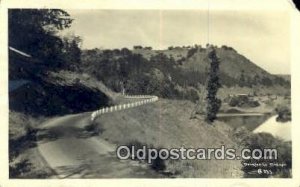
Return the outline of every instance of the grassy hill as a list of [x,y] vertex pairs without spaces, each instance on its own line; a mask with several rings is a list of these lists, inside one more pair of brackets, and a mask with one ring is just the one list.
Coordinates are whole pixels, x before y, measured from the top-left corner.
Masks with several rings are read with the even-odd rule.
[[276,76],[280,77],[286,80],[287,81],[291,81],[291,75],[281,74],[276,74]]
[[[220,67],[220,74],[223,79],[228,79],[232,82],[231,85],[238,84],[240,79],[243,73],[246,83],[248,80],[248,86],[251,84],[259,84],[268,86],[272,86],[277,84],[284,86],[288,85],[289,80],[287,76],[281,76],[273,75],[268,72],[255,64],[234,49],[226,46],[216,47],[215,46],[217,55],[221,62]],[[141,49],[133,50],[133,54],[134,53],[140,54],[149,60],[151,56],[158,54],[163,54],[168,57],[172,57],[176,62],[181,61],[180,64],[183,64],[179,67],[187,72],[194,71],[198,72],[202,74],[206,73],[209,66],[209,61],[207,57],[209,52],[208,48],[203,48],[200,46],[196,46],[188,48],[184,47],[179,47],[166,50],[152,50]]]
[[[170,99],[187,99],[193,101],[197,100],[197,96],[205,83],[207,78],[207,73],[209,65],[208,53],[209,49],[196,45],[192,47],[171,47],[165,50],[155,50],[147,48],[140,48],[131,50],[124,48],[123,49],[105,50],[96,49],[84,51],[82,55],[83,71],[94,76],[114,91],[120,92],[124,87],[129,94],[151,94]],[[261,68],[231,47],[224,46],[220,47],[213,46],[220,61],[220,81],[223,89],[228,90],[227,94],[232,94],[231,90],[246,90],[246,93],[267,94],[290,95],[290,81],[280,76],[273,75]]]
[[[224,47],[222,48],[217,48],[216,51],[217,55],[220,60],[220,71],[230,77],[238,79],[243,70],[245,75],[253,78],[256,74],[257,75],[261,77],[267,76],[265,77],[271,77],[272,75],[266,71],[259,67],[254,63],[249,60],[245,57],[237,52],[233,49],[224,48]],[[207,59],[208,51],[206,48],[200,48],[184,63],[183,68],[187,69],[194,70],[201,72],[204,72],[206,68],[208,68],[209,64],[208,57]]]
[[[190,114],[194,104],[189,101],[181,101],[160,99],[158,102],[138,107],[101,116],[97,119],[97,125],[101,132],[99,136],[101,138],[118,145],[150,145],[157,148],[179,148],[183,146],[187,148],[217,148],[226,145],[225,147],[238,148],[238,144],[233,139],[231,135],[232,129],[225,123],[217,121],[213,125],[209,125],[201,119],[190,119]],[[213,160],[190,160],[166,161],[166,170],[176,174],[176,177],[236,177],[242,175],[241,168],[241,162],[238,160],[232,160],[220,161],[212,159]]]

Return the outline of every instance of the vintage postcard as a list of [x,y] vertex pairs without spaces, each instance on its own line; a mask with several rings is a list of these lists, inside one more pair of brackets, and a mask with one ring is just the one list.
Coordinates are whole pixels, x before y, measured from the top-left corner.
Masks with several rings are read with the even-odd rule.
[[298,117],[299,73],[298,57],[299,38],[297,34],[300,22],[299,13],[292,1],[268,1],[239,2],[227,0],[221,3],[216,1],[177,1],[145,2],[130,1],[78,2],[2,1],[1,22],[6,26],[1,28],[1,120],[2,124],[1,131],[1,173],[0,186],[85,186],[159,186],[163,185],[174,186],[233,186],[237,187],[272,186],[299,186],[299,136]]

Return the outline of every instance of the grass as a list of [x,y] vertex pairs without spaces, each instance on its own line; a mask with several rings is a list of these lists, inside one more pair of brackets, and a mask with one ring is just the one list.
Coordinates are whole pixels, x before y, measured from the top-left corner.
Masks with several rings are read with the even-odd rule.
[[[230,136],[231,128],[223,122],[217,121],[212,125],[209,125],[201,119],[196,119],[190,120],[190,115],[195,104],[188,101],[181,101],[160,99],[158,102],[138,107],[101,116],[96,122],[99,123],[104,130],[100,137],[118,145],[126,145],[134,141],[143,143],[145,145],[153,145],[153,147],[170,148],[179,148],[183,146],[187,148],[218,148],[224,145],[231,148],[239,146],[234,142]],[[239,161],[229,161],[207,160],[203,161],[199,160],[186,161],[185,159],[180,161],[167,161],[165,170],[178,174],[177,177],[231,177],[241,175],[240,169],[241,165]]]
[[49,76],[49,78],[51,81],[52,82],[57,82],[60,84],[65,83],[63,84],[69,85],[67,84],[72,84],[75,82],[80,80],[80,83],[88,87],[92,88],[96,88],[100,90],[106,95],[113,100],[119,95],[110,89],[106,87],[103,83],[99,81],[95,78],[85,73],[77,73],[69,71],[67,71],[61,70],[63,71],[55,72],[51,72]]
[[32,117],[32,116],[10,111],[9,116],[9,178],[47,178],[53,174],[50,168],[48,168],[36,149],[36,133],[38,128],[42,122],[47,119],[43,117],[37,118]]

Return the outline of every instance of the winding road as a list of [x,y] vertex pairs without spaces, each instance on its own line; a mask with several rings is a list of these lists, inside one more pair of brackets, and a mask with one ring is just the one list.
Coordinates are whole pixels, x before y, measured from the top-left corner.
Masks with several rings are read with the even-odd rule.
[[[49,167],[55,172],[55,178],[137,178],[156,177],[160,175],[150,169],[146,164],[142,164],[135,161],[117,159],[115,151],[116,150],[116,146],[104,140],[99,136],[94,136],[85,130],[85,126],[90,124],[92,114],[95,114],[96,111],[72,115],[68,115],[52,119],[42,124],[41,129],[38,134],[38,149],[41,155],[44,159]],[[127,106],[137,107],[148,103],[150,98],[154,102],[152,95],[151,98],[139,97],[139,101],[128,104]],[[116,107],[115,106],[108,112],[115,112],[120,109],[124,110],[128,108]],[[101,114],[105,116],[110,114]],[[102,111],[106,111],[105,107]],[[99,111],[96,115],[100,115]],[[134,99],[134,96],[129,99]]]

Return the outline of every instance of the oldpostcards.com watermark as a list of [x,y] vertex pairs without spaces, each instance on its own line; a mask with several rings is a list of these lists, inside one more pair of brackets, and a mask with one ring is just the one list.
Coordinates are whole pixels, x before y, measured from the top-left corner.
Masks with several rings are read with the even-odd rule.
[[220,160],[248,160],[252,159],[257,160],[261,159],[268,160],[276,160],[278,156],[276,149],[268,149],[270,148],[262,149],[253,149],[253,150],[246,148],[240,151],[236,151],[236,149],[232,148],[227,148],[223,145],[219,148],[185,148],[185,147],[166,149],[168,148],[161,148],[157,149],[144,146],[136,148],[135,146],[128,146],[122,145],[117,148],[116,153],[117,157],[122,160],[133,159],[144,160],[150,163],[154,160],[158,159],[165,160],[171,159],[172,160],[209,160],[213,159]]

